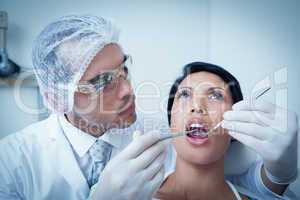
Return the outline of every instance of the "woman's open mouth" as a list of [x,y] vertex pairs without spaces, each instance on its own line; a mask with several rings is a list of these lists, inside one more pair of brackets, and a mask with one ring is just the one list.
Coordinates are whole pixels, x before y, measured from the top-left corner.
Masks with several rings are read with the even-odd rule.
[[203,138],[207,138],[208,136],[208,134],[207,134],[209,130],[208,127],[203,124],[199,123],[193,123],[187,127],[186,132],[188,132],[187,136],[189,137],[202,139]]
[[207,134],[209,130],[208,125],[200,122],[190,122],[186,128],[186,132],[188,132],[186,139],[191,143],[195,145],[197,145],[202,144],[208,140],[208,134]]

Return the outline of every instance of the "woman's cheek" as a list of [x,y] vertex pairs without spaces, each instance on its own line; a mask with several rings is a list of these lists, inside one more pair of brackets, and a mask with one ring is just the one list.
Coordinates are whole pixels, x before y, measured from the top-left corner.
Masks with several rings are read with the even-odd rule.
[[190,106],[185,104],[182,102],[180,103],[179,103],[176,110],[177,110],[177,114],[178,113],[181,115],[186,115],[188,113]]
[[184,106],[180,104],[175,104],[173,108],[171,114],[172,118],[171,119],[171,123],[174,130],[180,131],[184,129],[185,127],[185,123],[188,118],[188,106]]
[[210,107],[208,112],[209,114],[210,119],[214,122],[217,123],[221,120],[222,120],[222,109],[221,107],[213,106],[215,107]]
[[171,132],[178,132],[181,128],[182,124],[181,121],[182,121],[179,113],[172,113],[171,116],[172,116],[171,121]]

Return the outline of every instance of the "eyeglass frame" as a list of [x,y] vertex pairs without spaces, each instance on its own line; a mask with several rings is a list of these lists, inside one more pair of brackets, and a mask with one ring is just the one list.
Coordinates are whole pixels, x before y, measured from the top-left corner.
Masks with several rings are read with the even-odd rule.
[[[123,79],[125,80],[129,80],[129,74],[128,69],[132,64],[132,58],[130,55],[126,54],[124,56],[124,61],[116,68],[112,70],[107,71],[100,74],[99,74],[90,80],[81,82],[76,85],[75,92],[80,92],[78,93],[86,94],[99,93],[103,91],[108,85],[117,83],[116,81],[121,77],[125,78]],[[103,80],[103,79],[105,75],[109,77],[106,77],[111,79],[109,80]],[[98,83],[101,81],[105,82],[107,83]],[[99,82],[97,83],[91,83],[93,82]],[[101,84],[100,86],[98,85]]]

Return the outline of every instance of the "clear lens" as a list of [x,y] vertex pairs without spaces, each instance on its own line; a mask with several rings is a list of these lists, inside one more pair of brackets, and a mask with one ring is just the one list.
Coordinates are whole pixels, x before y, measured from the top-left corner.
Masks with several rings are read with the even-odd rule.
[[110,90],[116,88],[120,81],[121,80],[130,80],[128,69],[131,65],[132,64],[132,60],[131,56],[127,55],[126,54],[126,59],[117,69],[107,72],[101,74],[97,76],[91,80],[85,83],[78,84],[78,86],[77,91],[83,93],[87,94],[90,93],[100,92],[105,88]]

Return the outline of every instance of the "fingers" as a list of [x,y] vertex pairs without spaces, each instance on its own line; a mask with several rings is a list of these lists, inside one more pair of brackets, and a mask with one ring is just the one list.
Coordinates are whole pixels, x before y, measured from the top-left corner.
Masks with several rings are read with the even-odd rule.
[[149,183],[148,187],[149,187],[150,194],[152,194],[152,196],[153,196],[155,192],[159,189],[162,184],[164,180],[164,178],[165,170],[163,166],[159,171],[153,178]]
[[255,151],[257,151],[257,149],[263,149],[263,141],[260,140],[254,137],[240,133],[231,131],[229,131],[228,134],[231,135],[231,136],[245,145],[251,148]]
[[131,160],[131,167],[132,171],[139,171],[146,168],[147,167],[153,163],[156,158],[160,156],[160,154],[161,154],[166,151],[167,145],[170,143],[167,141],[161,141],[163,142],[159,142],[154,145],[150,147],[137,157]]
[[136,176],[135,180],[136,180],[134,184],[137,185],[138,185],[141,187],[145,187],[146,190],[151,194],[157,189],[158,189],[164,176],[164,162],[166,155],[166,151],[165,151],[159,155],[154,161],[153,163],[143,170],[137,173]]
[[[161,167],[159,170],[151,180],[148,180],[140,184],[139,183],[139,188],[138,188],[141,193],[142,191],[142,199],[146,199],[148,200],[152,199],[156,192],[158,191],[164,180],[165,171],[164,167]],[[135,184],[137,184],[136,182]],[[141,199],[140,197],[139,199]]]
[[272,120],[270,115],[263,112],[257,111],[248,111],[240,110],[236,110],[234,111],[229,111],[225,112],[223,116],[224,120],[229,121],[235,121],[251,123],[255,123],[262,126],[268,126]]
[[164,164],[166,156],[166,151],[165,151],[159,155],[154,161],[154,162],[145,169],[143,170],[144,172],[145,180],[147,180],[148,181],[153,179],[155,175],[159,172],[160,169],[164,167]]
[[232,111],[228,111],[224,113],[223,118],[228,121],[238,121],[242,122],[255,123],[262,126],[269,127],[276,131],[284,133],[287,132],[288,127],[287,122],[290,121],[287,116],[290,112],[287,110],[273,104],[263,101],[258,102],[257,100],[253,106],[251,106],[248,101],[241,101],[234,105]]
[[147,133],[138,137],[139,138],[134,139],[133,142],[128,145],[128,147],[123,150],[122,154],[123,158],[127,159],[131,159],[135,158],[151,146],[156,143],[160,140],[160,135],[158,131],[152,131],[154,132]]
[[259,111],[267,113],[274,113],[276,109],[276,105],[273,104],[265,101],[251,100],[243,100],[233,105],[232,108],[234,110],[238,110]]
[[262,126],[254,123],[250,123],[235,121],[226,121],[226,120],[220,125],[224,128],[230,131],[231,132],[239,133],[241,135],[246,135],[250,137],[255,137],[256,139],[263,140],[268,140],[275,134],[272,130],[267,127]]

